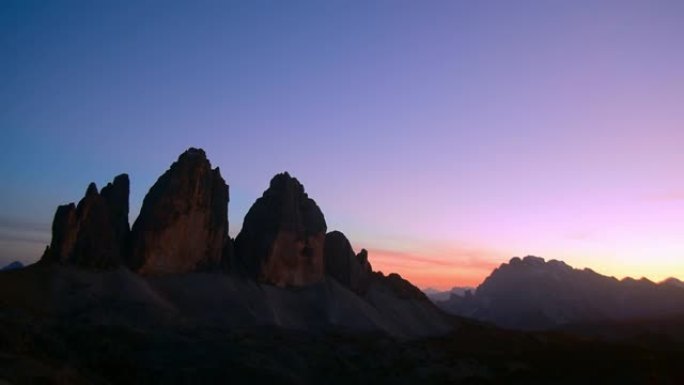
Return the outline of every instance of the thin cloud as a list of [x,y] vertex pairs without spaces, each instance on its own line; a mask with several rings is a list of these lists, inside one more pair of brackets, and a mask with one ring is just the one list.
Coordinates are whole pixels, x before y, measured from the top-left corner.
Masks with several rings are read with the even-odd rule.
[[8,232],[4,231],[0,228],[0,241],[5,242],[12,242],[27,243],[42,244],[46,245],[50,242],[50,238],[49,234],[24,233]]
[[19,220],[7,217],[0,217],[0,241],[7,243],[18,243],[41,244],[46,245],[50,240],[50,229],[49,225],[42,223]]
[[495,258],[496,252],[485,250],[456,250],[441,252],[437,252],[445,257],[431,256],[429,252],[424,254],[420,253],[379,248],[369,248],[369,257],[372,263],[374,258],[401,263],[402,262],[408,265],[417,264],[441,267],[456,267],[474,269],[488,269],[496,267],[499,263]]
[[667,192],[649,195],[643,197],[643,200],[653,202],[679,202],[684,201],[684,191],[671,191]]
[[47,232],[50,232],[50,225],[46,223],[32,222],[9,217],[0,217],[0,229],[5,229],[15,231]]
[[395,250],[384,248],[369,248],[369,260],[374,270],[381,271],[386,274],[397,273],[419,287],[436,287],[445,289],[454,286],[477,286],[500,262],[495,257],[500,254],[492,250],[464,248],[460,249],[452,247],[441,251],[427,250],[423,253],[403,250]]

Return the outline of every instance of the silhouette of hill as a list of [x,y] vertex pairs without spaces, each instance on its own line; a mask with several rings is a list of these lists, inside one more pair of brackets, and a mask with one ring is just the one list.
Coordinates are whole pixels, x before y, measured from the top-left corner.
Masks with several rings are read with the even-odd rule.
[[452,294],[461,296],[464,295],[466,291],[471,291],[475,289],[474,287],[461,287],[457,286],[447,290],[440,290],[432,288],[427,288],[423,290],[425,294],[431,301],[435,302],[448,300]]
[[446,334],[452,327],[450,320],[414,286],[396,274],[385,275],[372,271],[366,250],[355,253],[342,232],[328,232],[323,213],[298,180],[287,173],[277,174],[246,215],[243,228],[234,242],[228,235],[228,187],[218,168],[212,167],[203,150],[190,148],[158,179],[144,199],[140,214],[131,228],[128,223],[129,177],[121,174],[100,191],[92,182],[80,202],[60,206],[55,213],[52,240],[39,263],[13,275],[0,277],[4,303],[11,308],[37,312],[48,318],[138,328],[201,326],[229,329],[273,327],[314,332],[340,331],[377,332],[404,337]]
[[679,287],[684,287],[684,282],[676,278],[672,277],[671,277],[664,280],[659,284],[663,285],[667,285]]
[[575,269],[560,261],[554,260],[547,261],[538,257],[529,256],[522,259],[516,257],[494,270],[474,292],[467,292],[463,295],[452,295],[447,301],[438,301],[437,306],[450,313],[492,323],[504,327],[530,330],[555,328],[564,325],[626,320],[669,317],[684,314],[684,288],[670,281],[658,284],[643,278],[639,280],[628,278],[621,280],[601,275],[589,269]]
[[11,270],[20,269],[24,267],[23,263],[22,263],[18,261],[13,261],[0,269],[0,271],[6,271]]

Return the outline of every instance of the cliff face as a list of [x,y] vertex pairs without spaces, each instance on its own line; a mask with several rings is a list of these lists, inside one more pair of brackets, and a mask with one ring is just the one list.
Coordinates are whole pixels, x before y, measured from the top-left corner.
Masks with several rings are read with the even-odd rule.
[[372,275],[372,269],[368,259],[367,251],[364,248],[359,254],[355,254],[349,241],[344,234],[338,231],[333,231],[326,234],[324,251],[325,267],[326,274],[339,282],[346,287],[357,293],[364,293],[368,288]]
[[255,278],[262,282],[280,286],[301,286],[311,284],[322,280],[324,276],[323,251],[327,226],[322,212],[313,200],[309,198],[301,184],[286,172],[275,176],[271,181],[269,187],[253,205],[245,217],[242,230],[235,240],[235,253],[239,261],[240,267],[246,274]]
[[180,273],[201,269],[218,268],[221,264],[228,237],[227,205],[229,198],[228,188],[218,168],[212,169],[203,150],[191,148],[182,154],[174,164],[154,184],[144,199],[140,214],[132,227],[129,266],[140,273],[154,275]]
[[76,205],[72,203],[58,207],[52,224],[52,240],[50,245],[43,256],[43,260],[66,264],[71,264],[85,267],[108,268],[120,265],[124,259],[126,239],[129,230],[128,217],[129,205],[128,201],[129,189],[129,180],[127,175],[123,174],[118,176],[99,193],[95,184],[90,184],[83,199]]

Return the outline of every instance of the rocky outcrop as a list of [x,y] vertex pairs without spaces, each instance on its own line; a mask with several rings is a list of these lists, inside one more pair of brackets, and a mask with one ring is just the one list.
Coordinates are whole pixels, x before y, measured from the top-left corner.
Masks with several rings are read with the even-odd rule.
[[248,275],[262,282],[280,286],[301,286],[311,284],[322,280],[324,276],[324,268],[323,251],[327,226],[323,215],[315,201],[309,198],[301,184],[286,172],[273,177],[268,188],[249,210],[243,222],[243,227],[235,241],[235,253],[239,261],[241,270]]
[[126,173],[118,176],[99,193],[95,184],[91,183],[88,187],[84,198],[76,205],[72,203],[58,207],[52,224],[52,240],[50,245],[43,256],[43,260],[65,264],[71,264],[85,267],[102,268],[114,267],[121,264],[124,256],[126,239],[129,231],[128,216],[129,205],[128,201],[129,191],[129,180]]
[[221,266],[228,235],[227,207],[229,198],[229,191],[218,167],[213,169],[203,150],[190,148],[157,180],[144,199],[140,214],[132,227],[129,266],[140,273],[152,275],[182,273],[197,270],[217,268]]
[[388,289],[399,299],[424,301],[425,302],[431,303],[426,295],[418,288],[396,273],[391,273],[386,276],[381,272],[372,272],[371,285],[377,285],[382,286]]
[[364,249],[356,256],[349,241],[344,234],[338,231],[334,231],[326,234],[324,250],[325,270],[326,274],[339,282],[346,287],[357,293],[363,293],[367,290],[371,279],[372,269],[368,259],[367,251]]

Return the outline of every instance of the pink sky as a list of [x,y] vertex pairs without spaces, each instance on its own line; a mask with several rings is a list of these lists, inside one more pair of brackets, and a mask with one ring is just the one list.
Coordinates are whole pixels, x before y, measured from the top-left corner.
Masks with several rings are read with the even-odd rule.
[[325,213],[330,229],[343,231],[357,248],[369,248],[372,265],[385,272],[396,271],[422,286],[475,285],[494,267],[512,257],[532,254],[620,277],[627,275],[658,280],[670,276],[684,277],[684,49],[684,1],[578,1],[312,2],[290,3],[216,2],[200,8],[189,3],[167,4],[163,9],[148,2],[63,4],[21,2],[0,8],[0,78],[0,130],[4,149],[0,154],[0,263],[36,261],[49,239],[50,221],[57,205],[79,199],[91,180],[101,186],[123,171],[131,175],[131,221],[135,218],[146,191],[177,156],[188,147],[203,147],[231,185],[230,226],[232,237],[239,231],[242,218],[274,174],[287,170],[300,180]]

